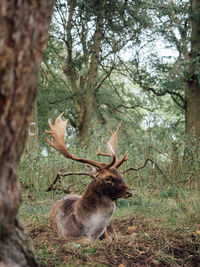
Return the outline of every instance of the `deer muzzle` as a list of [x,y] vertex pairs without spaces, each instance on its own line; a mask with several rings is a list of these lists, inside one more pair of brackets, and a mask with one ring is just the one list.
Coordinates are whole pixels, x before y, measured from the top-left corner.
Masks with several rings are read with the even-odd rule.
[[133,196],[131,195],[133,195],[131,190],[128,188],[126,190],[125,188],[124,194],[124,198],[128,198]]

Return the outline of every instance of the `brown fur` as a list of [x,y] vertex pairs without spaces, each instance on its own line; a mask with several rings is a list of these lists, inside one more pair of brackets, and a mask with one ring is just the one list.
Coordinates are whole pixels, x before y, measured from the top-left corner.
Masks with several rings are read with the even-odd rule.
[[[132,195],[130,190],[124,182],[121,174],[113,167],[111,168],[98,171],[96,169],[96,176],[88,186],[85,191],[82,197],[77,195],[69,195],[56,202],[52,208],[50,215],[51,224],[58,232],[60,236],[71,239],[78,239],[85,237],[90,240],[94,240],[100,238],[103,234],[108,239],[109,239],[106,228],[111,218],[116,206],[116,200],[119,198],[127,198]],[[94,169],[92,171],[94,174]]]

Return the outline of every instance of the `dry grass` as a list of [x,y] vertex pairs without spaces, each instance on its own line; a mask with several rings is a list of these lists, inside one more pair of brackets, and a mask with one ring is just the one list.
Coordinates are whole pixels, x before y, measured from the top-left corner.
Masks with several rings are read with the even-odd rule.
[[148,218],[138,213],[133,215],[128,215],[126,219],[114,218],[109,227],[109,231],[113,240],[110,244],[105,240],[90,243],[68,242],[57,237],[56,233],[48,226],[48,218],[45,214],[41,219],[43,223],[34,224],[27,218],[25,222],[33,240],[37,256],[42,266],[117,266],[122,267],[135,266],[180,266],[195,267],[200,266],[200,235],[197,234],[194,229],[184,228],[173,228],[164,226],[161,221],[154,218]]
[[[60,239],[54,231],[48,226],[48,214],[53,203],[62,196],[66,194],[63,191],[82,194],[86,186],[89,182],[89,178],[82,178],[78,177],[71,179],[63,179],[63,183],[57,184],[56,189],[48,193],[44,190],[50,182],[46,179],[47,175],[43,175],[37,179],[34,179],[35,187],[23,180],[23,186],[24,202],[20,211],[21,216],[33,240],[37,257],[42,267],[48,266],[67,267],[79,266],[106,267],[131,267],[144,266],[149,267],[153,266],[186,267],[200,267],[200,234],[196,231],[200,229],[200,192],[199,176],[196,175],[194,181],[190,179],[186,182],[173,185],[166,182],[163,177],[141,176],[138,177],[129,175],[125,180],[133,190],[134,197],[128,200],[119,200],[117,209],[109,227],[109,231],[113,240],[110,244],[105,240],[90,243],[70,242]],[[44,183],[39,183],[41,178]]]

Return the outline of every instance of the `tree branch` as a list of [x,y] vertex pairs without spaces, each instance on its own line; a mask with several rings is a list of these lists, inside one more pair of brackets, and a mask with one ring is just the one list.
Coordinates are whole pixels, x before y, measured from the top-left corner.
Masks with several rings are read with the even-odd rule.
[[89,173],[87,172],[66,172],[65,173],[66,169],[61,169],[57,174],[54,180],[53,181],[48,187],[45,191],[47,192],[51,191],[53,187],[57,182],[57,181],[61,181],[61,180],[64,176],[79,175],[89,175]]
[[[102,85],[107,78],[110,77],[111,74],[115,66],[115,65],[114,61],[112,65],[109,70],[110,71],[106,71],[106,75],[100,80],[96,86],[95,85],[94,92],[96,93]],[[105,69],[104,70],[105,72]]]

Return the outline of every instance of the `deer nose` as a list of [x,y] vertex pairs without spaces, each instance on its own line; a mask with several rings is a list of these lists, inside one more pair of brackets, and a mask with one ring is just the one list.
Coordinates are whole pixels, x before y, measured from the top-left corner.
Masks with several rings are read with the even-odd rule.
[[132,197],[133,194],[132,193],[130,190],[126,190],[126,192],[125,192],[128,198],[131,197]]

